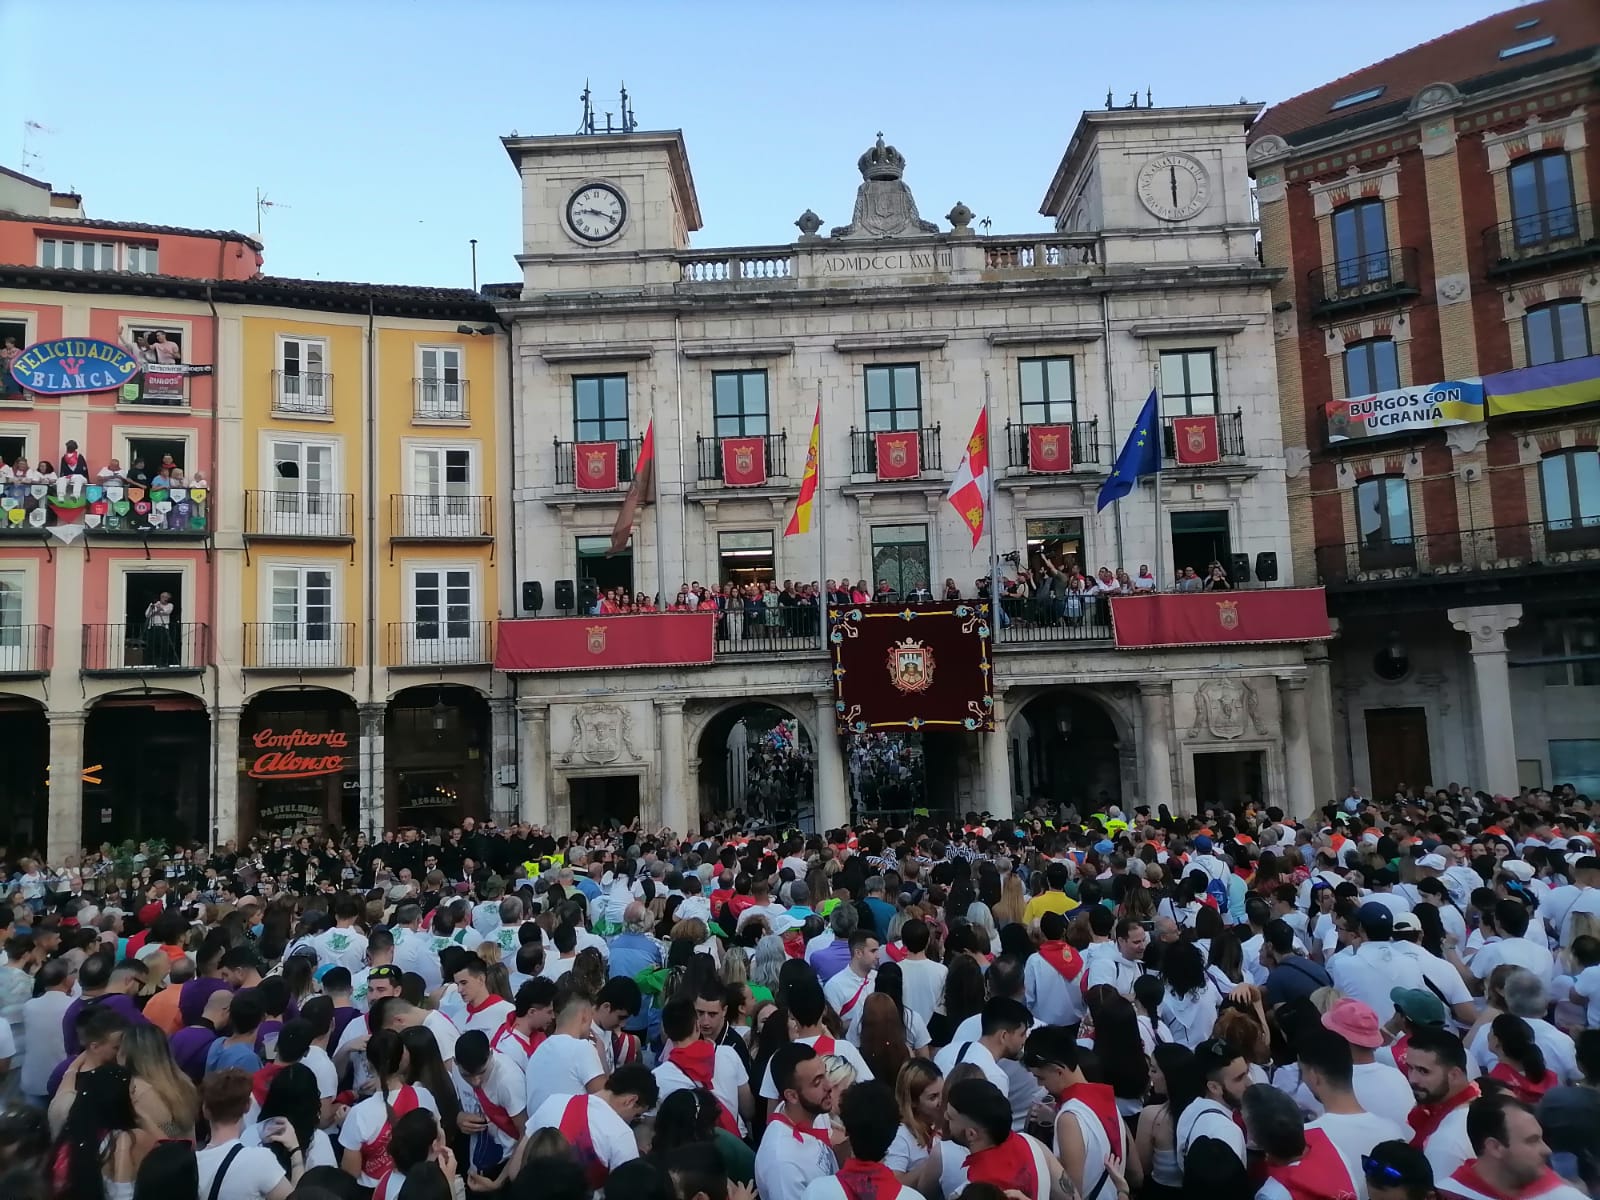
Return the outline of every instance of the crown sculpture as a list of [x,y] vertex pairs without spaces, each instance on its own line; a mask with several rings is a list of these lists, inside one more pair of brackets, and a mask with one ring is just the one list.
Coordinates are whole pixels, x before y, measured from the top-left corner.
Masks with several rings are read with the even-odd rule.
[[865,180],[889,181],[902,179],[906,163],[904,156],[893,146],[886,145],[883,136],[879,132],[875,145],[862,154],[858,160],[858,169]]
[[836,239],[869,240],[920,236],[939,232],[936,224],[921,219],[911,192],[903,181],[906,159],[895,147],[886,144],[880,131],[874,145],[861,155],[857,165],[863,181],[858,188],[851,224],[831,230],[831,236]]

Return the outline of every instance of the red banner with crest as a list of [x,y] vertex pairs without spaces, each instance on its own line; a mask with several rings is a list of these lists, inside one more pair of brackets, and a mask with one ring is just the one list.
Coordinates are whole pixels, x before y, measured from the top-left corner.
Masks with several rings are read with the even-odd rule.
[[758,436],[724,437],[720,443],[724,483],[731,487],[748,487],[764,485],[768,479],[765,458],[765,438]]
[[974,601],[913,608],[899,605],[864,605],[829,609],[830,647],[834,661],[837,725],[840,733],[865,734],[885,729],[993,731],[991,628],[988,604]]
[[715,614],[708,612],[506,620],[498,623],[494,667],[506,672],[556,672],[632,667],[704,665],[712,662]]
[[1332,636],[1323,588],[1272,588],[1256,590],[1161,594],[1150,596],[1114,597],[1110,600],[1115,644],[1119,648],[1179,647],[1223,644],[1300,642],[1326,640]]
[[1028,427],[1028,464],[1032,471],[1045,473],[1071,471],[1073,463],[1072,427],[1066,424],[1053,425],[1033,425]]
[[1193,415],[1175,418],[1173,422],[1174,454],[1177,464],[1189,466],[1216,464],[1221,459],[1217,417],[1213,415]]
[[908,431],[880,432],[875,435],[876,462],[876,475],[879,480],[915,479],[921,475],[919,430]]
[[619,485],[618,455],[618,442],[579,442],[574,445],[574,478],[578,490],[614,491]]

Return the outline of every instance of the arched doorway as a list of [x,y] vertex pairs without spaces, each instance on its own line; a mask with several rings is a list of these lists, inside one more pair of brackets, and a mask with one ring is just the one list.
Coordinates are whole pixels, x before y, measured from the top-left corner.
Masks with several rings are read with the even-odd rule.
[[727,708],[712,718],[701,734],[698,746],[700,809],[701,820],[732,813],[754,816],[767,823],[798,823],[802,813],[813,809],[815,752],[809,735],[794,714],[771,703],[754,701]]
[[83,839],[86,845],[157,840],[171,844],[205,840],[210,819],[210,717],[199,697],[179,692],[142,692],[110,694],[98,700],[87,714],[84,736]]
[[1083,691],[1064,689],[1043,693],[1025,705],[1011,734],[1022,743],[1013,760],[1013,774],[1018,777],[1029,804],[1071,804],[1081,813],[1100,811],[1108,804],[1120,804],[1122,797],[1121,745],[1117,725],[1103,704]]
[[897,823],[916,817],[955,814],[970,806],[976,783],[976,735],[947,731],[886,730],[846,736],[842,743],[853,816],[857,820],[876,818]]
[[469,816],[480,820],[486,817],[491,738],[490,711],[486,699],[477,691],[464,685],[420,685],[401,691],[391,700],[386,711],[384,751],[386,827],[449,828]]
[[343,693],[319,687],[289,687],[262,692],[248,702],[241,716],[239,759],[239,822],[241,833],[319,833],[334,828],[358,828],[360,808],[359,724],[355,700]]
[[45,709],[40,703],[22,696],[0,694],[0,727],[6,731],[0,739],[0,839],[15,853],[30,849],[42,852],[45,847],[48,818],[48,789],[49,727]]

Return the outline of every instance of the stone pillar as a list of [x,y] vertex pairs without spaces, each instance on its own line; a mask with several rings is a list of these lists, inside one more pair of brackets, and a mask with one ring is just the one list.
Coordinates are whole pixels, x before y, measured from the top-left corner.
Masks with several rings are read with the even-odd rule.
[[1292,817],[1304,819],[1314,813],[1318,804],[1314,778],[1309,725],[1308,680],[1304,675],[1279,675],[1277,679],[1281,716],[1281,727],[1284,749],[1284,768],[1286,779],[1286,810]]
[[517,820],[517,795],[514,787],[501,783],[504,768],[515,766],[517,745],[516,711],[512,700],[508,695],[488,699],[491,721],[491,745],[486,768],[486,808],[489,816],[503,826],[513,823]]
[[530,699],[519,699],[516,704],[520,729],[520,745],[518,783],[519,797],[519,821],[548,828],[550,821],[549,790],[550,786],[548,722],[548,704]]
[[1173,723],[1173,698],[1171,682],[1157,680],[1139,682],[1143,728],[1140,732],[1143,755],[1140,794],[1141,802],[1150,806],[1153,816],[1157,815],[1157,805],[1166,804],[1175,813],[1171,751]]
[[[80,860],[84,849],[82,772],[84,767],[84,732],[86,711],[80,710],[54,711],[48,713],[49,743],[49,805],[47,851],[50,864],[62,864],[69,855]],[[93,834],[96,844],[101,840],[96,821]]]
[[845,761],[835,729],[837,715],[832,691],[816,697],[816,790],[815,813],[816,833],[843,826],[848,820],[850,807],[845,774]]
[[656,702],[659,724],[661,776],[660,780],[661,822],[681,839],[690,832],[691,817],[685,786],[685,768],[686,750],[684,736],[683,701],[678,699],[663,699]]
[[1339,785],[1336,768],[1334,711],[1331,680],[1330,642],[1308,644],[1306,651],[1307,679],[1306,693],[1313,793],[1317,804],[1333,803],[1343,795],[1337,791]]
[[1010,819],[1014,811],[1013,787],[1010,767],[1008,717],[1007,705],[1001,695],[995,694],[993,702],[993,715],[996,728],[993,734],[979,734],[984,783],[983,796],[977,807],[989,811],[995,819]]
[[1447,609],[1447,617],[1457,629],[1469,635],[1482,771],[1480,787],[1492,793],[1515,796],[1519,786],[1505,632],[1519,624],[1523,613],[1520,603]]
[[213,817],[215,824],[213,835],[215,845],[239,838],[239,774],[241,706],[219,706],[213,712],[214,731],[213,744],[216,761],[216,791]]
[[386,705],[382,703],[360,703],[358,707],[360,736],[359,743],[360,827],[373,841],[377,841],[386,830],[384,731]]

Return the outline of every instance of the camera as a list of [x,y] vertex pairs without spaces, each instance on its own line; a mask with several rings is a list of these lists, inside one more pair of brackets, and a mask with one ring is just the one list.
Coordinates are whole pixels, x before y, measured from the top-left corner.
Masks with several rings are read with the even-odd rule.
[[1020,565],[1020,552],[1014,550],[1001,556],[1004,561],[1009,563],[1014,566]]

